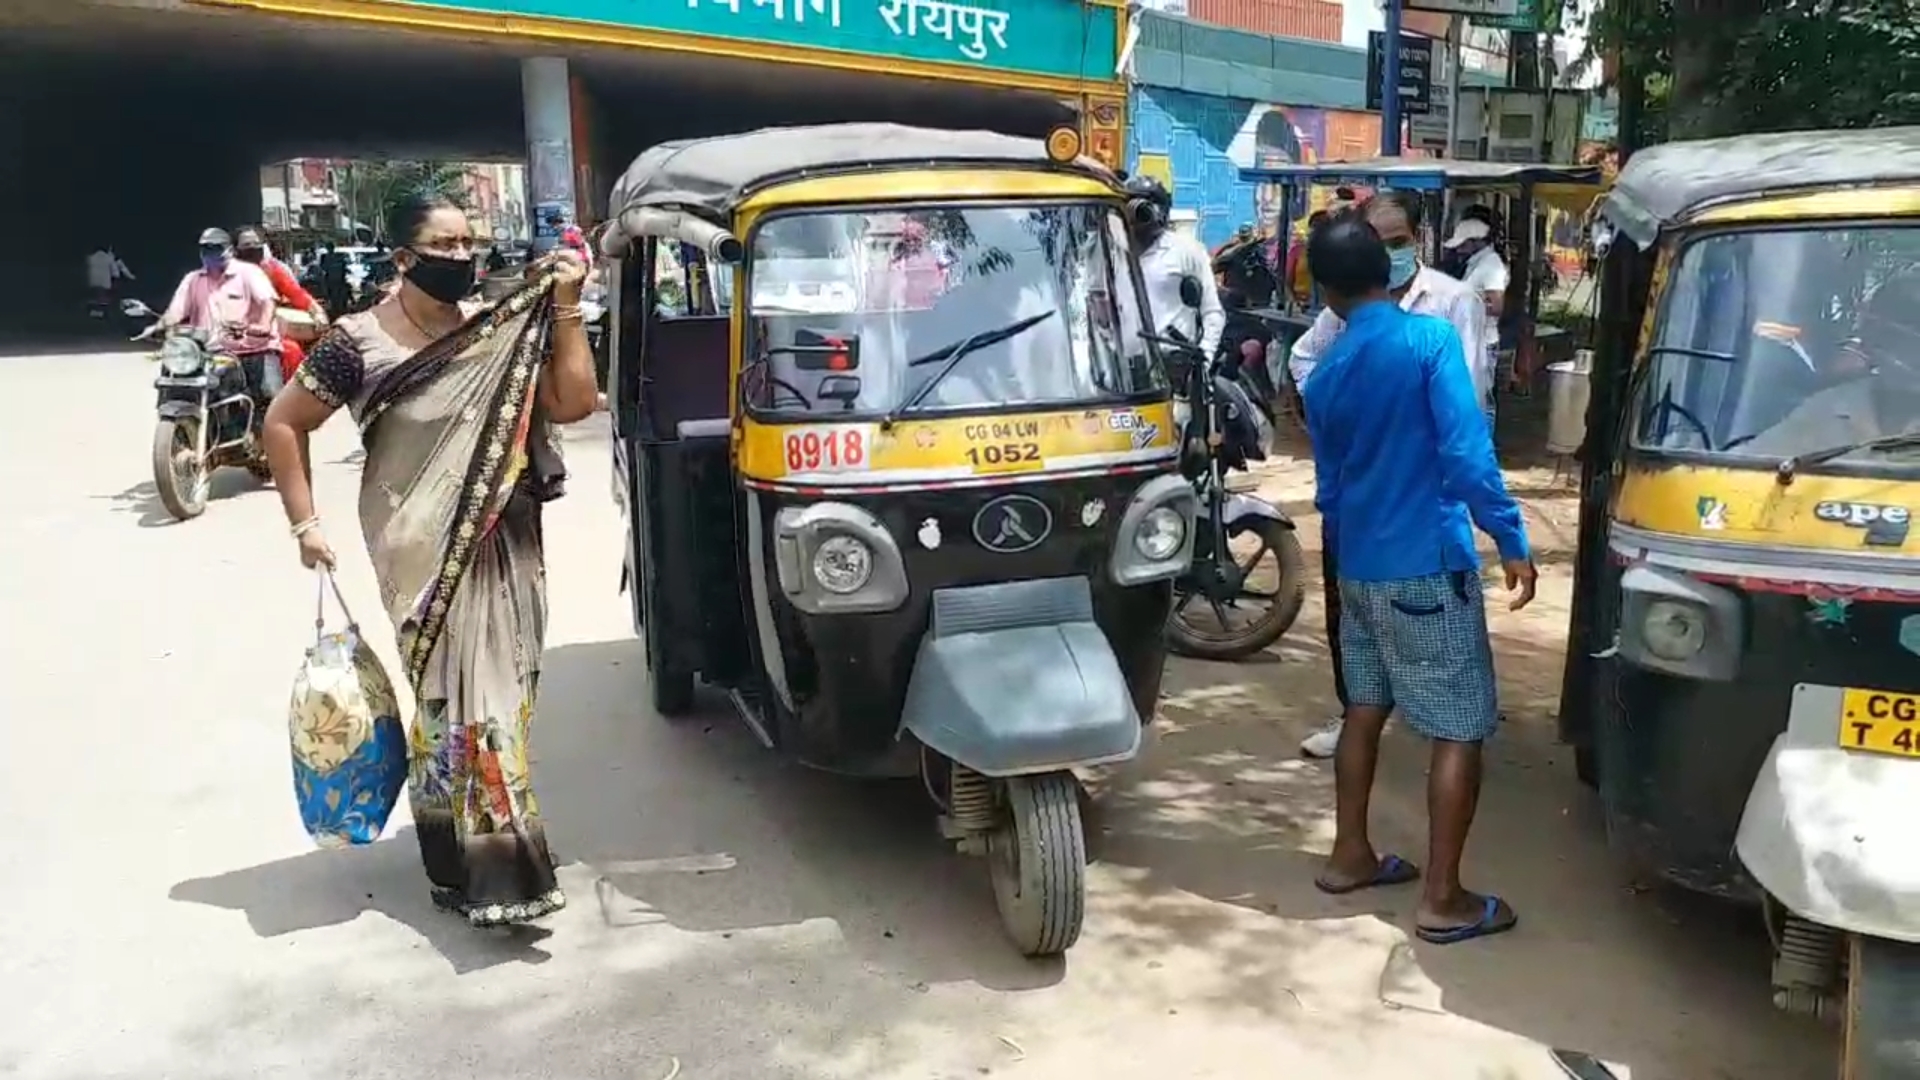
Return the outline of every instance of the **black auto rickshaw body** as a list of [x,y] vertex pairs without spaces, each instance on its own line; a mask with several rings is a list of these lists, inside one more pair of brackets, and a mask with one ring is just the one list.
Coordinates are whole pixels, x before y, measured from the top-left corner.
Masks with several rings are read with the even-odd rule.
[[723,690],[763,743],[817,767],[855,775],[920,775],[943,810],[942,830],[965,851],[988,855],[996,899],[1010,937],[1030,956],[1062,952],[1077,938],[1083,917],[1085,852],[1075,768],[1132,758],[1158,698],[1172,581],[1191,559],[1196,495],[1179,473],[1168,382],[1155,348],[1115,178],[1078,152],[1078,135],[1063,128],[1046,141],[874,123],[768,130],[658,146],[639,157],[614,189],[603,251],[609,256],[616,497],[628,516],[627,578],[658,712],[688,711],[696,678]]
[[1844,1080],[1920,1077],[1920,847],[1906,833],[1920,817],[1920,539],[1909,530],[1920,495],[1920,150],[1920,128],[1774,134],[1659,146],[1634,155],[1600,206],[1596,235],[1606,248],[1599,348],[1590,403],[1573,625],[1561,714],[1562,736],[1577,748],[1583,779],[1598,785],[1612,843],[1647,868],[1687,888],[1760,902],[1773,935],[1775,1001],[1790,1011],[1845,1016]]

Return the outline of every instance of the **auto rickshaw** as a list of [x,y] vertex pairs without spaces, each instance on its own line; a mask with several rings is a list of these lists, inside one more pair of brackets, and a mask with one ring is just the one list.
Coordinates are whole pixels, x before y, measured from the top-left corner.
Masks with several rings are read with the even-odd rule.
[[1906,832],[1920,817],[1920,540],[1909,531],[1920,483],[1920,128],[1785,133],[1663,145],[1634,154],[1599,207],[1596,235],[1605,245],[1601,338],[1590,399],[1576,596],[1560,722],[1586,780],[1598,786],[1612,843],[1647,868],[1689,889],[1759,902],[1772,935],[1775,1002],[1789,1011],[1844,1019],[1843,1080],[1920,1077],[1920,848]]
[[1142,314],[1147,308],[1115,177],[1085,156],[1071,128],[1041,140],[879,123],[772,129],[662,145],[642,153],[614,188],[602,249],[609,258],[616,497],[629,526],[625,571],[656,710],[671,717],[693,707],[695,679],[722,690],[762,743],[812,766],[858,776],[919,776],[941,811],[942,833],[964,852],[986,856],[997,907],[1010,938],[1026,955],[1060,954],[1074,943],[1083,923],[1086,858],[1076,768],[1133,758],[1159,695],[1172,584],[1192,556],[1196,494],[1179,473],[1168,377]]

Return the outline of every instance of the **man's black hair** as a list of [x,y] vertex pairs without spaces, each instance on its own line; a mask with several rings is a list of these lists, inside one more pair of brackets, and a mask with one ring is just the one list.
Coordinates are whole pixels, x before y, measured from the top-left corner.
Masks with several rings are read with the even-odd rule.
[[1315,228],[1323,224],[1329,220],[1331,215],[1326,209],[1317,209],[1310,213],[1308,219],[1308,225],[1309,229]]
[[1423,217],[1423,202],[1417,193],[1399,189],[1384,189],[1375,193],[1372,200],[1397,208],[1405,215],[1410,229],[1416,232],[1421,228]]
[[1315,229],[1309,235],[1306,258],[1314,282],[1325,293],[1345,299],[1357,299],[1386,289],[1389,281],[1391,260],[1388,251],[1373,227],[1356,215],[1338,215]]

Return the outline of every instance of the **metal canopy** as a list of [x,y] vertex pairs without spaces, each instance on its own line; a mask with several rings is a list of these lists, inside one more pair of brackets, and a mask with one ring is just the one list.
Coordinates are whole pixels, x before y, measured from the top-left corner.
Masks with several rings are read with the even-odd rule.
[[1599,186],[1603,178],[1598,166],[1556,165],[1459,160],[1379,157],[1311,164],[1245,168],[1239,171],[1242,181],[1321,185],[1340,185],[1439,192],[1450,189],[1476,189],[1552,185]]
[[1920,127],[1788,132],[1662,144],[1634,153],[1600,206],[1600,215],[1642,248],[1651,245],[1662,231],[1715,204],[1816,190],[1920,182]]

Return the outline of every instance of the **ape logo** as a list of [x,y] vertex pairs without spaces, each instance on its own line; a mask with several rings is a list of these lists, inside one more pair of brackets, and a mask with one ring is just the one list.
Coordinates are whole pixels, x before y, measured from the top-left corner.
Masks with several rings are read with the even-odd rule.
[[1837,501],[1826,501],[1815,505],[1815,516],[1822,521],[1865,530],[1864,544],[1871,546],[1903,546],[1911,523],[1911,510],[1905,506]]

